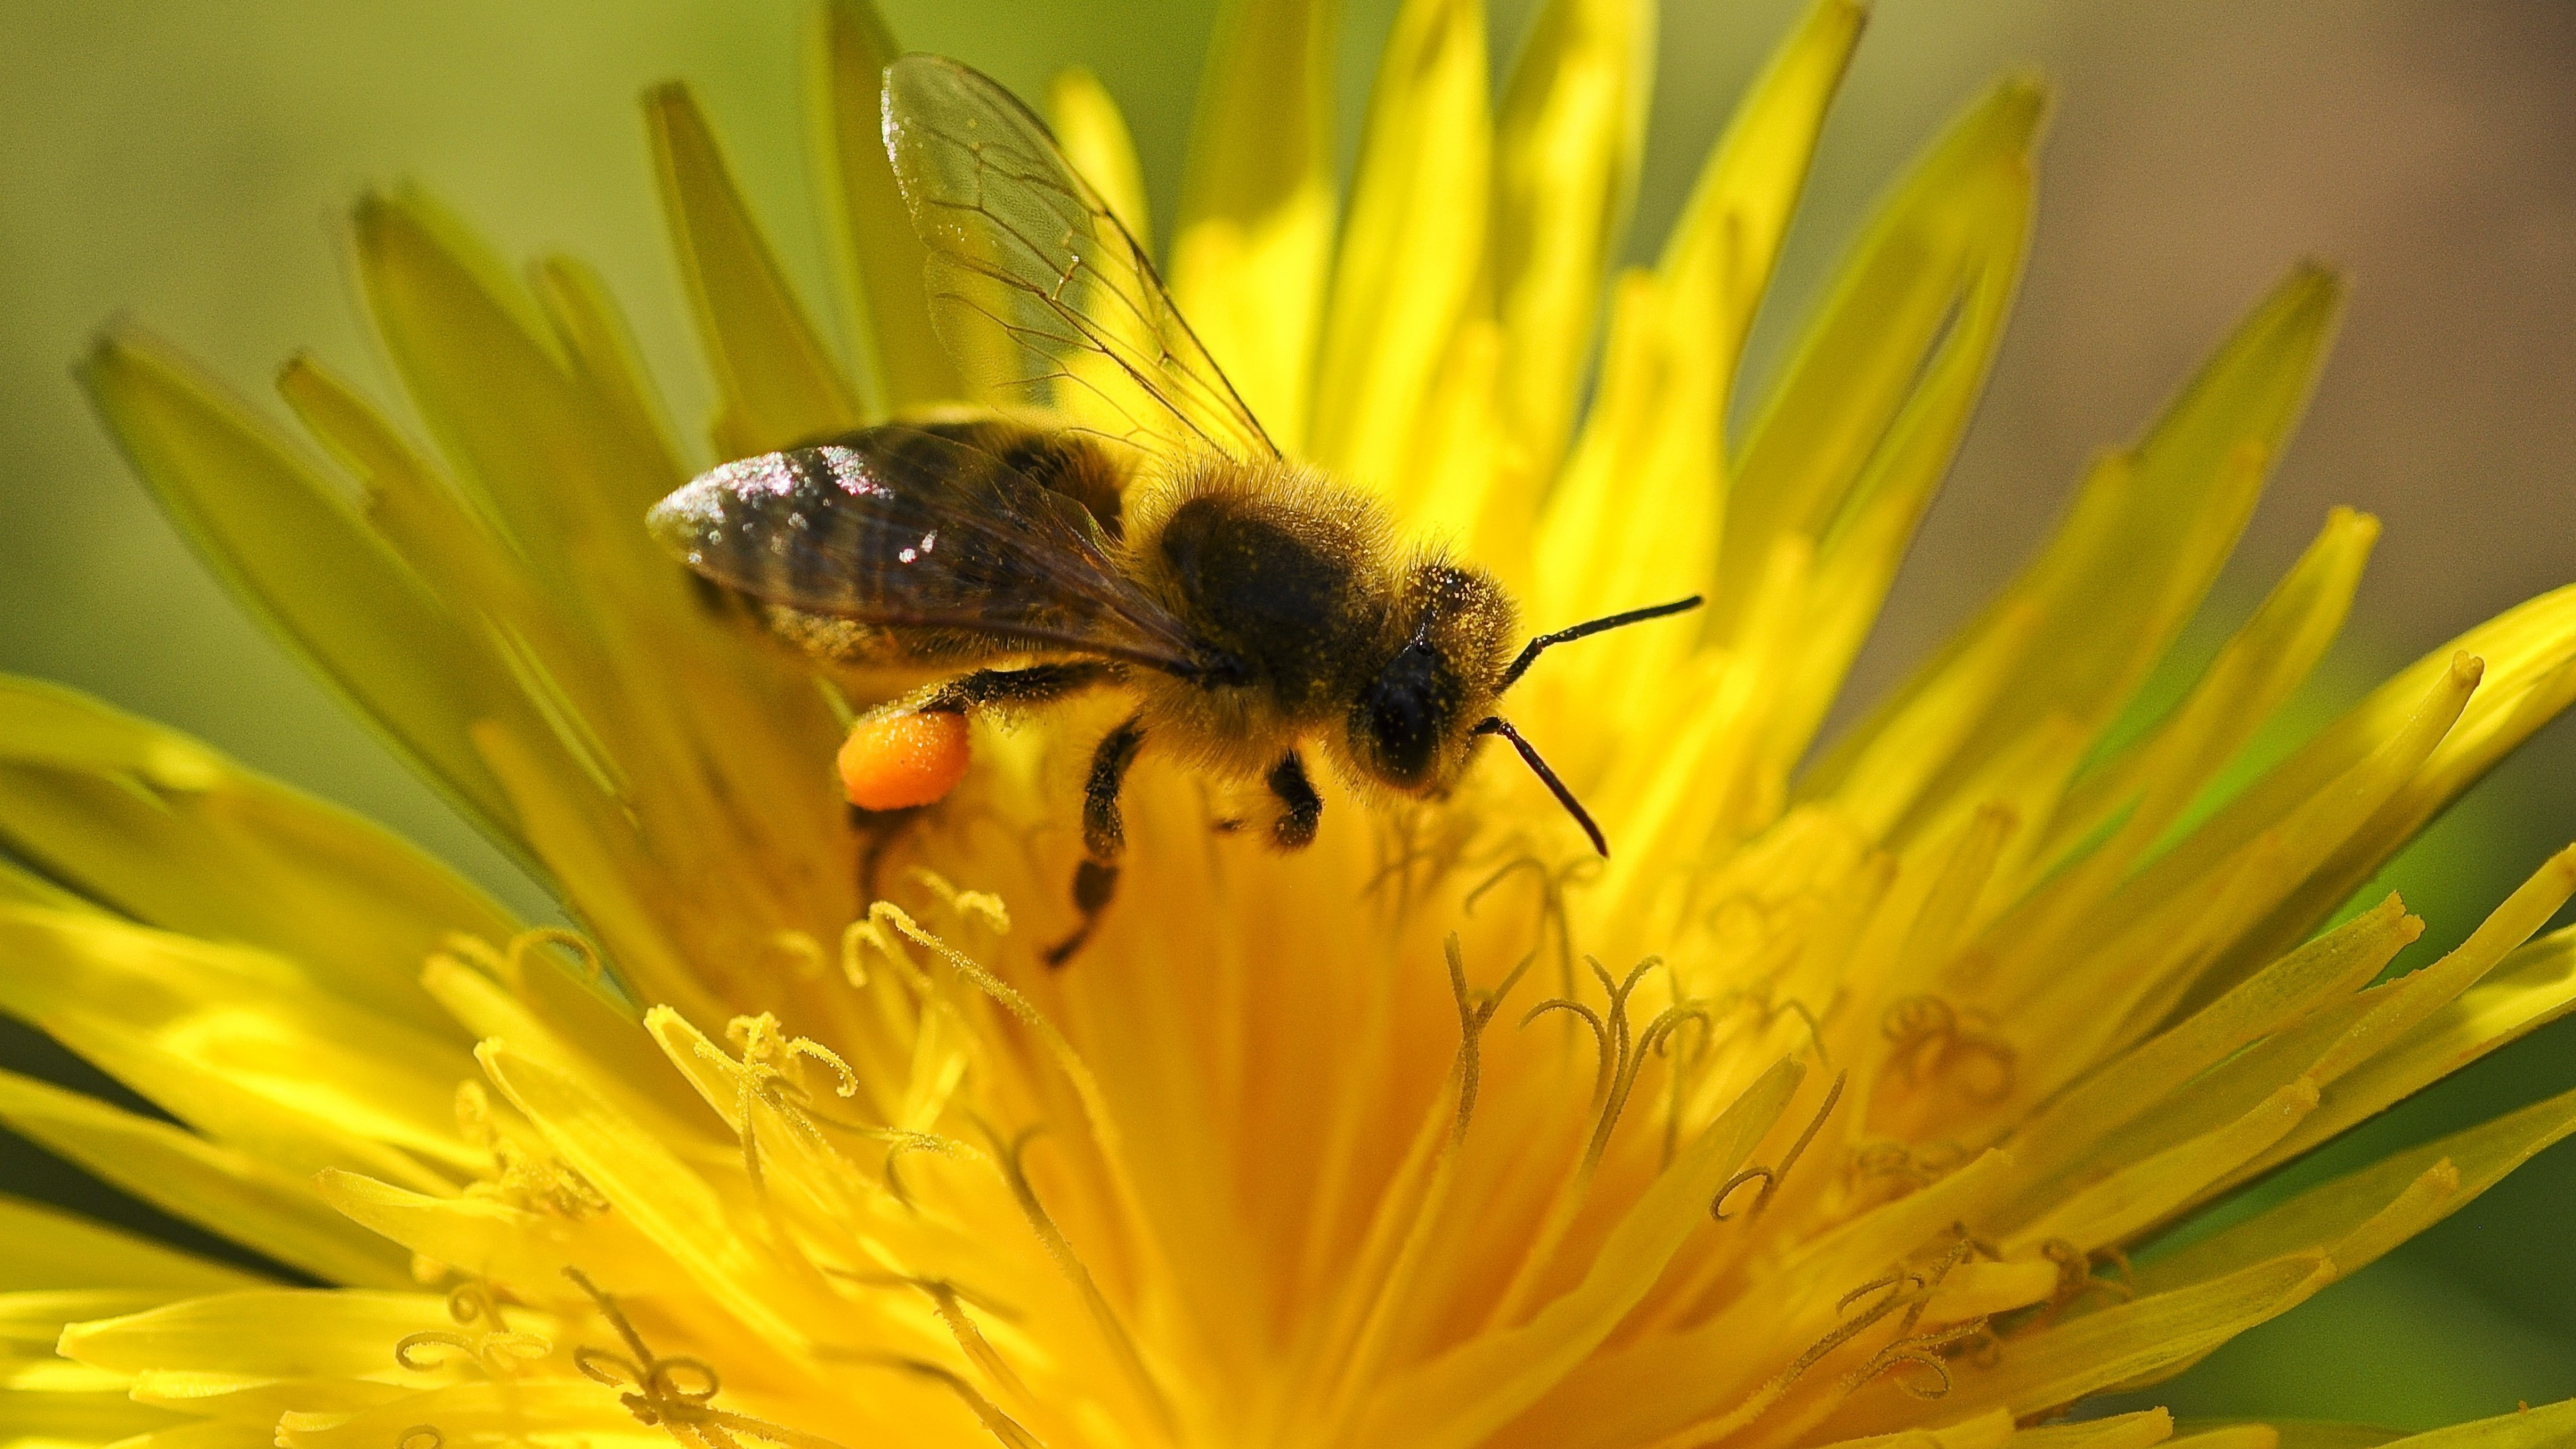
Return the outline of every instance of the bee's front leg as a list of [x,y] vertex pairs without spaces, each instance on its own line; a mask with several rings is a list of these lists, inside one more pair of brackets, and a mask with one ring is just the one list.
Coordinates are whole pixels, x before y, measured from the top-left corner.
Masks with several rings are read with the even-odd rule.
[[1292,749],[1269,772],[1265,782],[1284,808],[1272,826],[1273,843],[1282,850],[1300,850],[1311,844],[1317,832],[1323,804],[1308,775],[1300,754]]
[[1071,935],[1047,949],[1044,959],[1050,967],[1060,967],[1085,944],[1115,892],[1119,871],[1116,862],[1124,847],[1123,822],[1118,799],[1126,776],[1141,747],[1144,736],[1141,716],[1132,716],[1113,729],[1097,746],[1086,786],[1083,816],[1087,858],[1077,868],[1071,893],[1081,918]]

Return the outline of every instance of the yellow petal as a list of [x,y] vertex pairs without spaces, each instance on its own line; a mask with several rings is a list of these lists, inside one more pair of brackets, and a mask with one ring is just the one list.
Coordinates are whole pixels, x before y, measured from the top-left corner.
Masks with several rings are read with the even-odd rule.
[[2159,1408],[2113,1416],[2084,1423],[2041,1426],[2015,1435],[2010,1442],[2016,1449],[2147,1449],[2151,1446],[2167,1443],[2175,1427],[2169,1412]]
[[720,457],[740,457],[816,440],[859,426],[865,419],[855,392],[839,373],[749,212],[703,114],[685,87],[675,83],[654,88],[645,98],[666,212],[709,361],[715,369],[721,404],[709,428]]
[[[2209,961],[2299,886],[2413,777],[2457,721],[2479,680],[2478,661],[2463,658],[2426,693],[2414,715],[2370,756],[2233,853],[2215,858],[2200,850],[2197,834],[2088,908],[2072,906],[2043,892],[1991,930],[1981,945],[1996,962],[1988,999],[2016,1015],[2016,1030],[2029,1040],[2053,1042],[2047,1072],[2020,1083],[2019,1090],[2044,1095],[2104,1050],[2142,1035],[2171,1013]],[[2041,965],[2052,951],[2076,939],[2095,941],[2093,973],[2074,981]],[[2088,884],[2072,871],[2059,879],[2071,889]]]
[[688,472],[672,442],[670,425],[629,326],[596,270],[576,258],[549,256],[534,264],[531,279],[539,306],[552,325],[577,384],[601,404],[611,426],[640,449],[658,454],[658,466],[633,481],[646,504],[655,499],[662,481]]
[[1201,87],[1170,263],[1174,300],[1247,404],[1283,449],[1297,453],[1307,439],[1315,346],[1333,247],[1335,219],[1334,110],[1338,5],[1334,0],[1235,0],[1224,9]]
[[476,718],[517,712],[493,685],[505,672],[418,587],[401,563],[370,536],[329,480],[276,433],[165,347],[129,329],[103,335],[79,374],[134,466],[176,524],[233,589],[368,717],[379,723],[474,814],[505,829],[511,815],[504,792],[470,747],[468,729]]
[[[1884,203],[1838,273],[1831,296],[1801,337],[1797,353],[1761,408],[1737,465],[1727,520],[1728,534],[1708,628],[1720,640],[1737,637],[1751,572],[1782,533],[1822,538],[1906,407],[1928,381],[1924,368],[1936,356],[1961,358],[1967,391],[1981,382],[1995,339],[1981,334],[1967,349],[1951,332],[1953,322],[1992,334],[2012,295],[2027,237],[2032,181],[2031,153],[2045,107],[2044,93],[2025,79],[2003,84],[1953,123]],[[1946,420],[1927,460],[1937,473],[1954,442],[1957,425]]]
[[1484,294],[1492,137],[1487,89],[1488,59],[1483,9],[1477,0],[1406,0],[1382,59],[1334,274],[1317,366],[1315,410],[1308,454],[1363,488],[1392,489],[1439,365],[1461,323],[1490,308]]
[[[1539,627],[1548,628],[1706,588],[1713,561],[1722,502],[1715,403],[1677,363],[1677,354],[1705,321],[1676,314],[1661,280],[1635,268],[1617,278],[1598,385],[1575,446],[1537,521],[1537,571],[1528,604]],[[1608,679],[1650,677],[1694,636],[1688,629],[1621,631],[1591,645],[1575,663],[1580,679],[1552,660],[1551,686],[1590,695]]]
[[406,1154],[460,1170],[480,1167],[481,1156],[455,1136],[452,1088],[473,1071],[463,1040],[412,1024],[416,1005],[397,1018],[355,1007],[315,987],[310,973],[266,953],[150,930],[118,920],[9,907],[0,911],[0,952],[23,967],[0,977],[0,1005],[52,1033],[201,1131],[301,1177],[329,1163],[366,1167],[431,1189],[448,1186]]
[[2032,1258],[2051,1240],[2065,1240],[2085,1252],[2130,1240],[2202,1195],[2208,1185],[2278,1141],[2318,1106],[2320,1094],[2315,1082],[2304,1076],[2288,1084],[2240,1118],[2218,1130],[2121,1167],[2103,1179],[2066,1196],[2036,1220],[2013,1230],[2002,1246],[2007,1258]]
[[174,1427],[137,1435],[117,1441],[117,1449],[274,1449],[276,1434],[274,1426],[212,1421],[185,1421]]
[[124,1291],[175,1297],[247,1287],[259,1280],[256,1275],[237,1267],[202,1259],[154,1241],[83,1219],[45,1205],[0,1195],[0,1282],[17,1289]]
[[2360,989],[2421,932],[2423,925],[2391,894],[2380,905],[2277,962],[2183,1022],[2125,1054],[2019,1125],[2013,1137],[2016,1161],[2036,1180],[2045,1180],[2074,1159],[2077,1151],[2138,1117],[2154,1111],[2195,1076],[2320,1006]]
[[1796,32],[1772,55],[1709,156],[1657,266],[1692,339],[1692,377],[1719,390],[1715,403],[1721,407],[1757,302],[1769,281],[1824,121],[1866,17],[1865,7],[1850,0],[1819,0]]
[[1884,722],[1900,716],[1908,700],[2022,606],[2044,611],[2012,682],[1988,707],[1984,721],[1945,765],[1953,783],[2039,718],[2060,712],[2095,730],[2105,728],[2198,604],[2237,536],[2320,365],[2340,300],[2340,282],[2313,266],[2297,271],[2254,311],[2136,447],[2099,465],[2054,538],[1977,623],[1963,632],[1809,778],[1809,790],[1828,789]]
[[[2386,1441],[2388,1449],[2554,1449],[2576,1437],[2576,1400],[2572,1400]],[[2285,1440],[2283,1449],[2303,1449]]]
[[384,1287],[409,1281],[403,1253],[329,1211],[303,1183],[236,1151],[210,1144],[177,1127],[133,1115],[29,1078],[0,1072],[0,1122],[143,1200],[282,1263],[334,1282]]
[[1150,253],[1154,249],[1145,187],[1129,129],[1113,97],[1090,71],[1075,66],[1057,73],[1049,89],[1049,121],[1059,144],[1080,175],[1101,195],[1130,235]]
[[[1597,393],[1572,458],[1541,519],[1540,570],[1532,602],[1541,617],[1572,620],[1714,588],[1727,502],[1724,415],[1743,338],[1774,259],[1818,132],[1861,22],[1860,7],[1828,0],[1773,58],[1716,147],[1654,274],[1620,279]],[[1652,677],[1669,669],[1697,630],[1679,628],[1628,632],[1589,650],[1580,687],[1596,692],[1611,678]],[[1782,539],[1774,537],[1753,556],[1750,586],[1766,581]]]
[[[529,991],[526,984],[540,972],[522,968],[515,983],[446,954],[431,958],[423,972],[424,985],[446,1010],[478,1038],[507,1040],[516,1055],[542,1062],[560,1072],[582,1074],[624,1114],[642,1121],[646,1130],[664,1143],[697,1145],[719,1140],[698,1112],[684,1085],[673,1081],[624,1017],[608,1032],[571,1014],[542,1010],[554,1003]],[[617,1070],[641,1065],[646,1070]]]
[[0,1383],[0,1442],[29,1449],[68,1449],[106,1444],[181,1422],[169,1412],[133,1402],[123,1392],[111,1387],[71,1384],[49,1386],[37,1381],[24,1387]]
[[966,385],[932,327],[922,280],[926,252],[915,234],[885,150],[881,114],[882,72],[902,52],[871,0],[825,0],[808,48],[807,116],[827,226],[855,336],[864,340],[861,377],[880,393],[870,410],[900,411],[966,398]]
[[581,1079],[493,1040],[478,1051],[492,1080],[544,1135],[555,1151],[674,1261],[711,1300],[774,1349],[802,1354],[809,1345],[798,1320],[815,1321],[778,1299],[774,1285],[785,1282],[761,1263],[753,1242],[728,1225],[729,1216],[706,1181],[670,1153],[663,1141],[622,1114]]
[[[2231,1337],[2302,1302],[2335,1277],[2332,1263],[2322,1255],[2294,1253],[2174,1291],[2153,1294],[2016,1338],[1991,1369],[1959,1371],[1943,1405],[1944,1414],[1968,1414],[1999,1405],[2022,1415],[2060,1406],[2104,1386],[2148,1382],[2188,1364]],[[1919,1413],[1919,1403],[1884,1381],[1857,1392],[1850,1407],[1830,1422],[1855,1429],[1891,1428]]]
[[532,296],[467,228],[425,193],[407,189],[362,197],[352,217],[357,268],[368,308],[412,399],[466,492],[530,556],[561,558],[596,540],[631,536],[638,493],[669,486],[658,439],[629,437],[618,429],[612,411],[578,387],[568,354]]
[[[2141,1291],[2157,1292],[2215,1277],[2289,1251],[2323,1251],[2333,1254],[2339,1273],[2355,1272],[2395,1243],[2465,1205],[2531,1157],[2576,1131],[2576,1093],[2566,1093],[2390,1156],[2157,1257],[2136,1271]],[[2363,1233],[2394,1208],[2403,1220],[2397,1233]]]
[[259,945],[307,962],[308,979],[324,990],[402,1018],[427,1005],[417,988],[418,963],[450,931],[505,938],[516,930],[508,916],[470,885],[402,840],[351,813],[252,772],[201,744],[52,686],[0,677],[0,834],[13,850],[120,913],[173,931]]
[[531,846],[548,864],[565,898],[576,905],[587,928],[595,934],[625,984],[638,995],[720,1015],[724,1013],[681,955],[685,899],[677,898],[662,873],[655,869],[646,845],[615,825],[614,802],[551,770],[517,737],[489,729],[477,741],[510,791],[514,810],[524,818]]
[[2458,648],[2486,662],[2478,691],[2425,763],[2344,846],[2211,969],[2210,983],[2229,981],[2300,938],[2318,918],[2349,897],[2431,818],[2529,736],[2576,701],[2576,589],[2562,589],[2525,603],[2465,633],[2449,648],[2435,650],[2384,686],[2221,813],[2238,832],[2277,804],[2281,787],[2295,788],[2372,736],[2398,706],[2393,691],[2414,688],[2441,674]]
[[444,1294],[276,1288],[245,1291],[198,1298],[124,1317],[72,1325],[62,1337],[61,1352],[75,1362],[128,1373],[178,1369],[259,1376],[306,1377],[389,1375],[400,1370],[393,1358],[393,1343],[411,1333],[453,1329]]
[[2004,1445],[2020,1443],[2010,1413],[1997,1409],[1957,1423],[1934,1428],[1913,1427],[1893,1434],[1835,1441],[1823,1449],[2001,1449]]
[[598,1446],[602,1449],[662,1449],[673,1441],[667,1427],[641,1425],[612,1392],[584,1378],[566,1378],[531,1382],[482,1380],[460,1383],[404,1397],[358,1413],[285,1414],[269,1430],[268,1449],[384,1449],[414,1437],[424,1426],[435,1429],[440,1449],[512,1449],[530,1443],[532,1426],[543,1426],[545,1439],[561,1433],[565,1442]]
[[[2562,931],[2525,946],[2488,972],[2473,960],[2460,963],[2461,974],[2483,972],[2476,986],[2431,1011],[2422,1021],[2380,1048],[2379,1053],[2335,1083],[2315,1123],[2303,1125],[2262,1161],[2281,1160],[2379,1112],[2478,1059],[2567,1014],[2576,1004],[2576,935]],[[2403,1016],[2421,1008],[2400,994],[2389,1003],[2392,1016]],[[2353,1040],[2379,1039],[2367,1019],[2354,1025]],[[2427,982],[2426,998],[2435,998],[2449,983]]]
[[1564,447],[1592,348],[1602,285],[1628,218],[1642,154],[1655,51],[1656,9],[1640,0],[1552,0],[1539,17],[1505,88],[1496,125],[1493,248],[1497,314],[1504,332],[1498,425],[1511,433],[1532,468],[1551,469]]
[[[2217,1427],[2187,1426],[2184,1435],[2169,1442],[2176,1449],[2270,1449],[2330,1449],[2324,1440],[2308,1445],[2293,1445],[2284,1438],[2281,1430],[2267,1424],[2237,1424]],[[2350,1449],[2361,1449],[2376,1444],[2377,1440],[2354,1440]]]
[[2311,546],[2204,671],[2188,697],[2150,734],[2093,770],[2071,790],[2051,826],[2056,845],[2089,833],[2121,805],[2137,801],[2137,809],[2120,827],[2142,851],[2181,815],[2264,720],[2268,719],[2312,669],[2340,628],[2379,529],[2376,518],[2337,507]]
[[434,1197],[408,1191],[349,1172],[327,1170],[317,1177],[316,1192],[331,1206],[354,1221],[415,1252],[478,1279],[511,1284],[543,1284],[554,1278],[561,1264],[572,1257],[565,1223],[488,1197]]
[[1478,1339],[1462,1349],[1391,1379],[1376,1392],[1359,1441],[1433,1448],[1474,1445],[1525,1408],[1592,1352],[1648,1290],[1687,1235],[1701,1224],[1718,1187],[1744,1162],[1785,1109],[1804,1071],[1796,1062],[1783,1060],[1743,1093],[1650,1185],[1611,1232],[1579,1284],[1545,1306],[1524,1326]]

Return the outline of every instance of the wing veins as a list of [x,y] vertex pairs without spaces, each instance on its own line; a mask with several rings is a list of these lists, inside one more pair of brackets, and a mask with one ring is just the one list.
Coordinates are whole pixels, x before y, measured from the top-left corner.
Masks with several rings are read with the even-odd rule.
[[[1062,157],[1045,125],[1004,89],[956,62],[917,56],[896,63],[885,91],[889,142],[922,238],[939,259],[984,285],[996,285],[1054,321],[1050,327],[1013,322],[964,292],[942,291],[942,300],[1000,329],[1005,344],[1036,361],[1082,353],[1105,359],[1186,441],[1241,455],[1276,458],[1279,451],[1169,296],[1149,256],[1105,201]],[[1148,437],[1166,432],[1087,380],[1086,391]],[[1005,388],[1035,388],[1076,372],[1060,363],[1052,369],[1020,367]],[[1041,217],[1057,235],[1047,242],[1027,228]],[[994,255],[981,255],[971,243],[980,234]],[[942,117],[964,118],[964,131],[942,123]],[[944,212],[955,222],[930,221]]]

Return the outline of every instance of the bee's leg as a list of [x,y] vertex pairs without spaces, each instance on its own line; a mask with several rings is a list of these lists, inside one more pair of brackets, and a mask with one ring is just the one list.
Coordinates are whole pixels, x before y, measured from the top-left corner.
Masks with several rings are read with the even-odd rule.
[[1300,755],[1293,748],[1269,772],[1266,783],[1283,807],[1283,813],[1273,822],[1272,842],[1282,850],[1299,850],[1311,844],[1318,829],[1323,803],[1313,786]]
[[1114,894],[1119,872],[1117,857],[1123,852],[1124,838],[1119,796],[1127,773],[1138,753],[1144,737],[1141,716],[1132,716],[1113,729],[1097,746],[1086,786],[1083,819],[1087,858],[1077,868],[1071,893],[1081,917],[1073,933],[1047,950],[1044,958],[1049,967],[1061,967],[1086,942]]
[[858,882],[861,901],[872,902],[880,898],[879,885],[885,860],[906,831],[924,812],[923,807],[910,807],[887,811],[872,811],[853,805],[849,807],[849,826],[864,842],[858,864]]
[[939,686],[915,708],[924,713],[963,713],[987,706],[1007,708],[1044,704],[1118,678],[1117,666],[1101,661],[1069,661],[1034,665],[1016,669],[983,669],[966,674]]

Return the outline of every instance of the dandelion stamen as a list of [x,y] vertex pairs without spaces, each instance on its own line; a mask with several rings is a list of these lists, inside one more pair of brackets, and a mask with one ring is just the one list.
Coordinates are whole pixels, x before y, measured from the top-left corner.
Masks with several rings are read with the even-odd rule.
[[1840,1100],[1848,1075],[1846,1070],[1837,1072],[1819,1108],[1776,1167],[1756,1166],[1738,1172],[1715,1194],[1710,1205],[1710,1217],[1721,1222],[1728,1219],[1723,1205],[1735,1189],[1758,1179],[1763,1184],[1749,1213],[1757,1218],[1769,1204],[1779,1186],[1813,1140]]
[[573,1349],[574,1368],[592,1381],[620,1390],[619,1400],[640,1424],[664,1428],[683,1443],[713,1444],[719,1449],[736,1449],[735,1434],[743,1434],[791,1449],[844,1449],[833,1440],[712,1406],[722,1386],[718,1373],[707,1361],[692,1355],[659,1356],[650,1349],[615,1299],[600,1289],[580,1268],[567,1266],[562,1273],[591,1300],[629,1352],[623,1354],[585,1344]]
[[1167,1435],[1177,1435],[1177,1418],[1166,1393],[1149,1368],[1128,1329],[1066,1237],[1044,1207],[1024,1166],[1025,1147],[1043,1129],[1029,1126],[1005,1143],[988,1123],[983,1126],[994,1147],[994,1162],[1027,1222],[1036,1233],[1057,1270],[1076,1291],[1102,1339],[1147,1410],[1153,1414]]

